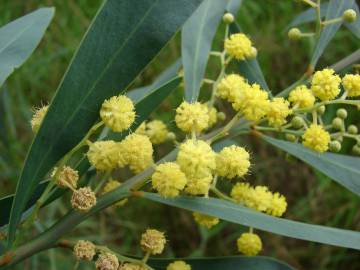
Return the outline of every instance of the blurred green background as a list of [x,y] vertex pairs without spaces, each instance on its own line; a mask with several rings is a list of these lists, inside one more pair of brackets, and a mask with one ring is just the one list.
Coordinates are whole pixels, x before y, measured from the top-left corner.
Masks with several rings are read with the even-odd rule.
[[[101,0],[0,0],[0,26],[16,18],[43,6],[56,6],[56,14],[41,43],[29,60],[10,77],[0,93],[0,196],[6,195],[14,192],[17,179],[33,136],[29,123],[33,108],[46,104],[50,101],[82,37],[101,3]],[[83,238],[116,248],[122,252],[140,255],[138,243],[141,232],[148,227],[154,227],[166,231],[169,241],[165,256],[220,256],[237,254],[235,243],[236,239],[245,228],[224,222],[208,232],[196,226],[188,212],[136,199],[129,202],[127,207],[116,210],[105,211],[81,224],[68,239],[76,239]],[[285,217],[295,220],[355,230],[360,230],[360,202],[358,198],[320,173],[254,138],[243,137],[240,141],[251,149],[253,167],[252,174],[248,177],[249,183],[269,185],[270,189],[286,195],[289,207]],[[288,41],[285,28],[296,15],[308,7],[298,1],[284,0],[244,0],[244,4],[237,15],[237,19],[246,34],[252,38],[259,52],[259,61],[267,82],[274,93],[281,91],[301,76],[307,67],[310,57],[313,40],[307,39],[296,43]],[[282,237],[259,231],[265,247],[261,255],[272,256],[285,261],[298,269],[360,269],[360,256],[359,252]],[[359,41],[345,28],[341,28],[321,59],[318,67],[323,67],[333,64],[359,48]],[[69,251],[51,250],[37,255],[23,263],[16,269],[68,269],[74,262]],[[180,35],[177,35],[143,74],[135,81],[135,86],[149,84],[154,78],[180,55]],[[49,206],[42,214],[44,222],[38,223],[33,233],[43,230],[68,210],[68,197]],[[182,101],[182,90],[178,89],[161,107],[154,115],[173,125],[174,108]],[[221,47],[223,35],[223,26],[221,26],[214,42],[215,49]],[[217,63],[210,60],[207,77],[215,76],[217,69]],[[165,145],[156,150],[158,154],[166,152],[169,145]],[[352,120],[359,122],[359,112],[352,112]],[[312,24],[301,29],[311,30]],[[84,263],[79,269],[88,269]]]

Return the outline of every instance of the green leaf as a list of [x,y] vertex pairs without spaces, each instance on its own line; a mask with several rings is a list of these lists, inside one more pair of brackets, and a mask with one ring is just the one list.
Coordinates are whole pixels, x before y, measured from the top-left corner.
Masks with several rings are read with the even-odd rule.
[[220,270],[218,269],[227,270],[243,269],[250,270],[290,270],[295,269],[285,263],[269,257],[257,256],[250,257],[244,256],[231,256],[227,257],[200,258],[160,259],[150,259],[148,264],[157,270],[166,270],[167,265],[177,260],[181,260],[186,261],[187,264],[191,265],[191,270]]
[[[327,46],[332,39],[335,35],[342,23],[341,22],[332,24],[325,26],[321,33],[317,44],[314,51],[311,61],[311,65],[315,68],[318,61]],[[325,18],[325,20],[330,20],[336,18],[341,17],[344,11],[352,7],[354,3],[354,0],[330,0]]]
[[166,199],[157,194],[153,193],[144,192],[142,196],[153,201],[189,210],[203,213],[208,215],[215,216],[227,221],[252,227],[277,234],[294,238],[332,245],[360,250],[360,233],[355,231],[346,230],[322,226],[293,221],[282,218],[278,218],[255,211],[238,204],[214,198],[190,197],[177,197],[173,199]]
[[320,171],[329,177],[356,194],[360,196],[360,158],[356,157],[352,157],[343,155],[330,153],[319,153],[311,150],[297,143],[293,143],[272,138],[264,135],[262,138],[269,143],[298,158],[313,167]]
[[42,8],[35,11],[13,21],[0,28],[0,87],[13,71],[24,63],[38,45],[54,14],[54,8]]
[[227,11],[231,13],[232,13],[235,17],[237,13],[241,6],[243,2],[242,0],[229,0],[229,2],[226,8],[226,12]]
[[172,0],[140,0],[136,1],[128,0],[109,0],[104,2],[85,36],[62,81],[28,154],[18,185],[10,219],[8,243],[11,245],[24,208],[27,202],[40,180],[56,163],[63,156],[79,142],[98,118],[98,112],[102,103],[105,99],[124,91],[158,53],[198,6],[202,0],[186,0],[182,1]]
[[[239,70],[242,76],[243,76],[251,83],[257,83],[264,89],[268,91],[270,95],[271,95],[270,91],[260,67],[258,62],[256,58],[251,60],[239,61],[238,64]],[[232,33],[236,33],[241,32],[241,28],[240,27],[237,23],[234,23],[230,25],[230,32]]]
[[181,46],[183,67],[184,69],[185,95],[185,99],[189,102],[193,102],[197,100],[199,95],[202,80],[204,76],[213,39],[228,2],[228,0],[224,0],[220,1],[216,0],[205,0],[185,24],[182,30],[182,42]]

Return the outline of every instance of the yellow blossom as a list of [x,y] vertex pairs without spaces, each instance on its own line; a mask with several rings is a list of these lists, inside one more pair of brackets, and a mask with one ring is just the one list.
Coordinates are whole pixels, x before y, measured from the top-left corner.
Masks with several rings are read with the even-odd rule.
[[238,238],[237,242],[238,250],[245,255],[250,256],[254,256],[258,254],[261,251],[262,247],[262,242],[260,238],[257,234],[251,233],[244,233]]
[[290,92],[288,100],[295,106],[297,105],[300,108],[304,108],[313,106],[315,101],[315,98],[310,89],[305,86],[307,85],[300,85]]
[[166,239],[163,233],[154,229],[148,229],[142,234],[140,243],[141,247],[145,252],[149,252],[153,255],[160,254],[163,252],[166,242]]
[[360,96],[360,76],[359,74],[353,75],[355,74],[347,74],[343,77],[342,81],[342,84],[349,97],[355,97]]
[[249,196],[248,200],[245,201],[245,205],[250,208],[252,208],[256,210],[265,212],[270,206],[272,201],[272,194],[268,189],[266,186],[257,186],[251,189],[250,190],[248,197]]
[[242,177],[248,172],[250,165],[249,157],[249,153],[243,148],[238,146],[233,145],[228,147],[224,147],[216,156],[216,173],[220,176],[226,177],[230,179],[237,177]]
[[75,245],[73,250],[75,257],[79,260],[83,260],[92,261],[92,260],[96,253],[95,246],[92,242],[84,240],[79,240]]
[[184,101],[176,110],[176,114],[175,119],[176,125],[182,130],[189,133],[193,131],[199,133],[208,127],[209,121],[209,112],[207,106],[203,106],[200,102],[190,103]]
[[193,212],[193,216],[195,221],[200,225],[206,227],[208,230],[219,223],[219,218],[211,216],[206,215],[198,212]]
[[107,252],[99,255],[95,263],[95,266],[97,270],[118,270],[119,264],[119,262],[117,256],[109,252]]
[[89,211],[92,207],[96,205],[96,201],[97,201],[95,193],[92,191],[90,187],[83,187],[74,191],[71,198],[71,204],[73,208],[79,211],[84,212],[85,212]]
[[275,98],[270,102],[268,111],[267,112],[267,117],[269,124],[269,125],[277,127],[282,125],[286,123],[286,119],[292,112],[292,111],[289,107],[289,102],[283,98],[279,97],[281,98]]
[[221,80],[217,86],[216,92],[217,96],[230,102],[234,102],[241,93],[242,89],[249,86],[246,82],[244,78],[242,76],[235,74],[231,74],[226,76]]
[[233,187],[231,191],[231,196],[236,202],[241,203],[245,203],[245,202],[250,200],[250,197],[252,189],[248,183],[236,183]]
[[339,76],[335,74],[333,69],[324,69],[321,71],[317,71],[313,76],[311,83],[311,89],[314,95],[320,99],[320,100],[325,101],[332,100],[337,97],[340,92],[340,88],[339,87],[341,80]]
[[279,217],[283,215],[283,214],[286,210],[287,206],[287,203],[285,197],[277,192],[272,195],[271,205],[270,203],[270,205],[266,211],[268,214]]
[[191,270],[191,266],[185,262],[183,261],[175,261],[171,263],[167,266],[166,270]]
[[244,60],[248,58],[253,58],[254,56],[254,48],[252,47],[252,43],[251,41],[245,34],[241,33],[238,33],[230,35],[230,37],[225,40],[224,46],[226,53],[235,58],[238,60]]
[[118,164],[120,156],[119,150],[115,141],[109,140],[107,141],[98,141],[90,144],[87,154],[89,161],[97,170],[104,171],[108,171],[114,169]]
[[186,176],[181,170],[179,165],[173,162],[167,162],[157,166],[151,180],[152,180],[152,184],[153,188],[157,190],[162,196],[167,197],[174,197],[178,196],[180,191],[183,190],[187,182]]
[[303,141],[303,145],[318,152],[324,152],[328,150],[328,146],[330,141],[330,134],[325,130],[323,126],[314,124],[312,124],[309,128],[308,127],[302,137]]

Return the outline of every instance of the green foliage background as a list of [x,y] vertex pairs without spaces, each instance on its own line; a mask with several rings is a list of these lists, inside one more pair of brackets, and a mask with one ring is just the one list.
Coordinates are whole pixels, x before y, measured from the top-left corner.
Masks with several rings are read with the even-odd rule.
[[[0,95],[0,134],[4,143],[0,145],[0,196],[13,193],[25,156],[33,135],[29,123],[32,108],[46,104],[51,98],[72,56],[91,20],[102,1],[76,0],[0,0],[0,26],[41,6],[56,6],[56,14],[40,45],[27,63],[11,76]],[[236,254],[235,241],[243,228],[238,225],[223,223],[210,232],[197,228],[188,212],[153,203],[137,200],[131,206],[117,211],[105,211],[85,222],[71,234],[74,239],[93,235],[87,239],[99,241],[110,246],[115,246],[123,252],[140,253],[137,244],[141,231],[150,226],[166,230],[169,242],[168,256],[183,256],[196,255],[219,256]],[[254,183],[265,183],[287,196],[289,207],[286,217],[295,220],[356,230],[360,231],[360,203],[357,197],[309,167],[288,157],[282,152],[253,138],[246,138],[254,157],[252,161],[256,168],[248,180]],[[237,17],[244,32],[251,36],[259,52],[259,61],[268,83],[274,94],[285,88],[305,71],[311,55],[311,40],[305,40],[298,43],[292,43],[288,41],[285,29],[295,15],[304,10],[304,5],[291,1],[265,0],[245,1]],[[276,236],[261,231],[264,247],[263,254],[281,259],[299,269],[360,269],[360,252]],[[332,64],[359,48],[359,42],[346,28],[341,28],[322,57],[319,67]],[[180,55],[180,35],[177,35],[156,60],[137,80],[134,86],[147,85]],[[36,265],[41,266],[50,265],[50,269],[66,269],[71,255],[68,251],[60,252],[51,250],[35,256],[16,268],[35,269]],[[182,101],[182,93],[180,88],[165,102],[154,116],[159,117],[173,125],[174,108]],[[63,201],[59,201],[44,213],[49,224],[38,224],[39,231],[50,225],[55,218],[66,211]],[[214,47],[221,46],[223,34],[220,30],[215,39]],[[217,64],[211,60],[208,77],[216,73]],[[167,144],[156,153],[160,156],[167,151]],[[353,112],[354,119],[359,119],[359,113]]]

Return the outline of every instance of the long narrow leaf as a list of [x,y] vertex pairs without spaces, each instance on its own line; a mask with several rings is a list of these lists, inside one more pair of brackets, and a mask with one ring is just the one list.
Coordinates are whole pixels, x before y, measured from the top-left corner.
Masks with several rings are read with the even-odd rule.
[[189,197],[179,197],[172,199],[166,199],[157,194],[144,192],[142,196],[150,200],[177,207],[206,214],[211,216],[215,216],[227,221],[252,227],[277,234],[299,239],[305,240],[343,247],[351,248],[360,250],[360,233],[355,231],[346,230],[322,226],[303,223],[280,218],[273,217],[227,201],[211,198]]
[[55,164],[61,157],[78,143],[98,118],[98,112],[103,100],[117,94],[126,89],[129,85],[166,44],[173,35],[201,3],[201,0],[186,0],[182,1],[172,0],[109,0],[104,2],[87,33],[62,81],[30,150],[18,184],[15,198],[11,213],[8,240],[10,246],[14,240],[16,229],[19,223],[23,209],[40,180]]

